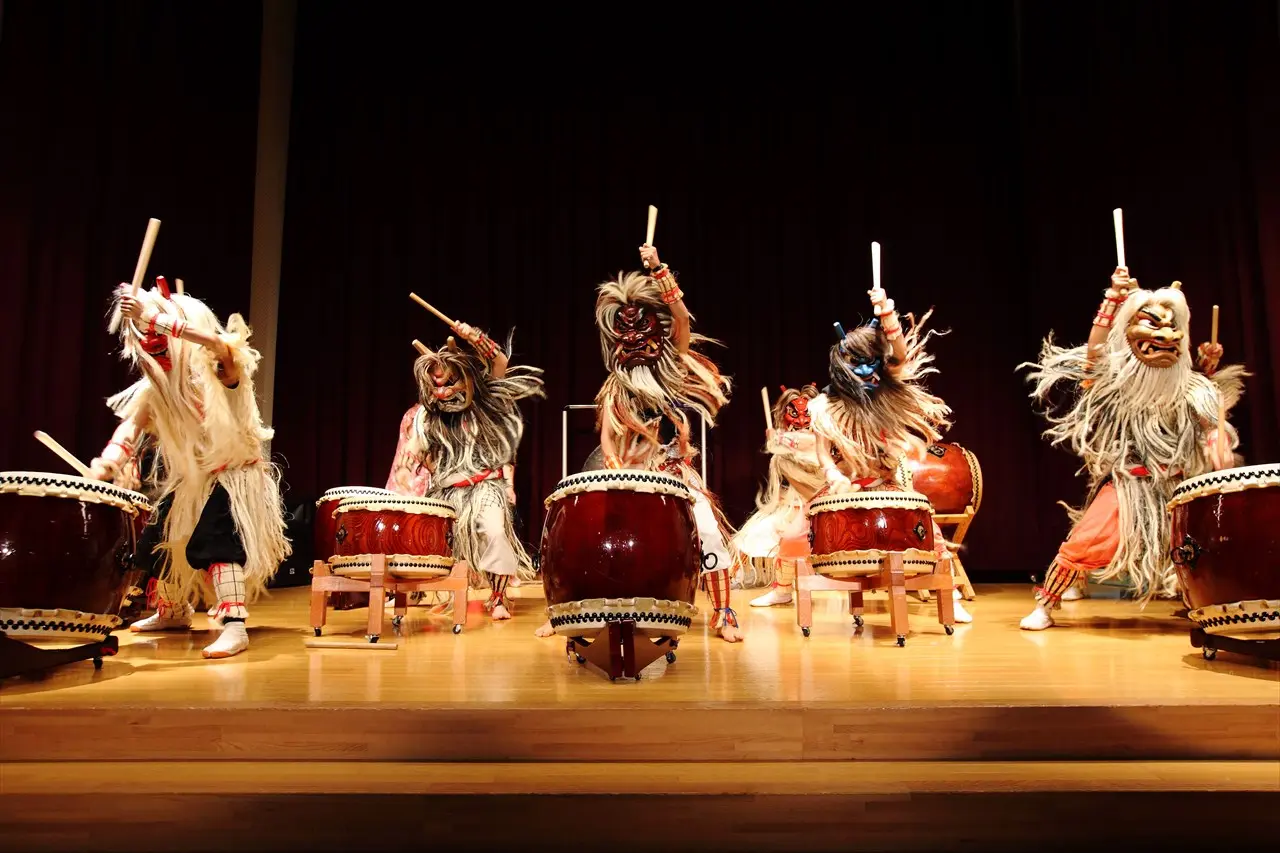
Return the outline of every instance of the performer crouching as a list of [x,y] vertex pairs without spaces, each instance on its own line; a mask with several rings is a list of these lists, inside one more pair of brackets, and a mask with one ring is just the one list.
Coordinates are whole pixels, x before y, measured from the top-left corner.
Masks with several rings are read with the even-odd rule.
[[774,560],[775,578],[768,592],[750,602],[752,607],[765,607],[791,603],[796,565],[794,559],[781,553],[784,542],[799,541],[802,548],[809,535],[808,503],[825,484],[825,475],[817,457],[815,437],[811,429],[810,403],[820,395],[816,385],[810,384],[798,389],[785,388],[773,406],[772,419],[776,427],[766,432],[766,450],[771,456],[766,483],[756,499],[756,512],[747,520],[734,538],[734,545],[745,557]]
[[247,605],[261,592],[289,553],[277,471],[265,456],[264,445],[274,433],[261,422],[252,381],[261,355],[249,346],[250,330],[239,314],[231,315],[225,328],[202,302],[184,293],[172,293],[162,277],[155,288],[132,295],[128,284],[117,290],[112,327],[119,326],[123,356],[139,367],[143,378],[107,402],[122,420],[109,444],[91,466],[94,477],[110,481],[133,464],[145,435],[150,434],[156,442],[159,502],[138,544],[137,560],[159,576],[153,590],[156,613],[130,626],[135,633],[189,629],[204,571],[217,599],[215,618],[222,630],[217,640],[202,650],[205,658],[228,658],[248,648]]
[[[922,454],[925,448],[941,439],[942,431],[949,427],[950,407],[924,387],[923,378],[937,371],[924,347],[935,332],[921,333],[932,311],[926,313],[917,324],[911,314],[906,317],[912,326],[904,333],[894,303],[879,286],[869,291],[874,317],[868,324],[847,332],[829,352],[829,388],[810,405],[818,460],[824,469],[826,484],[820,494],[909,489],[912,477],[905,456]],[[946,552],[946,543],[936,521],[934,525],[935,554],[941,559]],[[955,591],[955,621],[972,622]]]
[[512,578],[533,579],[536,573],[530,556],[513,529],[514,465],[523,430],[519,400],[545,397],[541,368],[509,365],[510,338],[506,352],[477,329],[461,322],[452,326],[474,351],[464,351],[451,336],[444,347],[419,356],[414,367],[421,404],[405,415],[413,418],[407,435],[402,422],[402,445],[398,449],[387,488],[405,494],[420,494],[450,502],[456,513],[453,548],[455,556],[466,561],[479,572],[472,582],[487,581],[491,593],[485,605],[494,620],[511,619],[506,590]]
[[1189,310],[1179,283],[1154,291],[1142,290],[1124,267],[1116,268],[1085,345],[1071,348],[1055,346],[1052,334],[1045,340],[1038,363],[1027,364],[1035,401],[1045,401],[1057,383],[1071,383],[1076,393],[1069,408],[1061,415],[1045,412],[1051,427],[1043,434],[1056,446],[1067,446],[1081,457],[1090,482],[1085,508],[1070,511],[1073,526],[1036,593],[1037,606],[1020,624],[1024,630],[1042,630],[1055,624],[1052,615],[1067,591],[1093,573],[1098,582],[1126,576],[1134,596],[1144,604],[1156,596],[1178,596],[1177,577],[1171,562],[1166,506],[1181,479],[1235,466],[1236,431],[1219,421],[1219,412],[1229,412],[1243,392],[1244,369],[1238,365],[1216,370],[1222,351],[1219,345],[1202,344],[1199,349],[1200,374],[1194,371],[1189,346]]

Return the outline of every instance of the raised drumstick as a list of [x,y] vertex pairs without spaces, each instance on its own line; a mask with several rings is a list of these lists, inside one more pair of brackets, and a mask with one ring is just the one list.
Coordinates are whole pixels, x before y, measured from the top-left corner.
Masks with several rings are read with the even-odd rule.
[[[1230,450],[1228,445],[1229,441],[1226,428],[1225,399],[1220,389],[1218,395],[1218,433],[1216,449],[1220,465],[1226,459],[1230,458],[1229,454]],[[1216,345],[1218,341],[1219,321],[1219,306],[1215,304],[1212,309],[1211,332],[1211,345]]]
[[176,279],[176,288],[178,294],[185,294],[184,284],[183,280],[179,278],[180,279]]
[[91,479],[91,469],[75,457],[45,432],[38,430],[34,432],[34,437],[55,453],[82,476]]
[[1211,344],[1215,345],[1218,343],[1219,321],[1219,306],[1215,304],[1212,308],[1211,335]]
[[147,269],[161,223],[158,219],[150,218],[148,224],[132,282],[132,295],[136,297]]
[[881,289],[881,248],[879,242],[872,242],[871,246],[873,273],[873,285],[875,289]]
[[654,205],[648,205],[648,215],[646,235],[646,245],[652,246],[655,238],[656,226],[658,210]]
[[411,292],[410,298],[424,308],[432,313],[445,323],[451,328],[455,328],[458,324],[416,294]]
[[412,344],[417,351],[418,351],[420,355],[426,355],[429,351],[427,347],[415,338],[412,342]]
[[1124,240],[1123,213],[1121,208],[1117,208],[1113,210],[1113,216],[1117,256],[1117,266],[1126,268]]
[[768,430],[772,431],[774,427],[771,408],[768,391],[767,387],[762,387],[761,391],[765,417]]

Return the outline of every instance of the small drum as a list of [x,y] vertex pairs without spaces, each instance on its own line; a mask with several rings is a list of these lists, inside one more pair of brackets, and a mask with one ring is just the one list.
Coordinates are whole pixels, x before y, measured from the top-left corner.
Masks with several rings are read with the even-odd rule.
[[933,519],[929,499],[922,494],[905,491],[862,491],[819,498],[811,503],[809,510],[811,522],[810,538],[812,554],[810,563],[817,574],[833,579],[843,579],[879,574],[883,567],[884,555],[889,552],[902,552],[905,575],[933,573],[937,560],[934,551]]
[[1191,608],[1189,615],[1206,633],[1255,639],[1280,639],[1280,465],[1272,464],[1236,468],[1189,478],[1177,487],[1168,506],[1172,516],[1171,557]]
[[[335,517],[335,511],[342,500],[348,498],[375,497],[395,494],[385,489],[370,487],[340,487],[326,491],[317,502],[314,529],[314,560],[329,561],[336,552],[337,543],[336,538],[337,523]],[[349,610],[368,605],[368,597],[364,593],[330,593],[330,606],[337,610]]]
[[334,514],[336,519],[336,552],[330,562],[336,575],[354,578],[368,578],[371,567],[371,555],[382,554],[387,556],[388,573],[404,579],[424,579],[448,575],[454,563],[452,548],[453,526],[456,515],[451,505],[442,500],[388,494],[380,496],[349,497],[341,500]]
[[144,495],[93,479],[36,472],[4,472],[0,474],[0,631],[12,638],[88,642],[106,637],[122,624],[121,610],[136,614],[145,595],[143,571],[134,567],[133,556],[139,534],[138,513],[151,511]]
[[931,445],[920,457],[910,457],[905,461],[912,473],[912,488],[929,499],[935,513],[942,515],[963,514],[970,505],[976,514],[981,502],[983,489],[982,471],[977,458],[972,452],[955,443],[939,443]]
[[634,620],[636,632],[648,637],[672,637],[686,632],[695,614],[694,598],[703,560],[689,486],[676,477],[645,471],[588,471],[565,478],[545,502],[547,509],[541,544],[541,565],[551,624],[556,633],[569,637],[584,637],[604,628],[610,620]]

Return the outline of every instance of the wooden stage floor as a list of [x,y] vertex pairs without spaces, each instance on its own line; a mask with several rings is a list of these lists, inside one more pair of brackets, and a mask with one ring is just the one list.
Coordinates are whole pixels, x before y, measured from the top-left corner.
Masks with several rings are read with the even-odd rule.
[[[817,594],[812,637],[802,638],[793,607],[752,609],[748,592],[734,591],[747,641],[732,646],[711,635],[700,617],[681,643],[676,664],[658,660],[639,682],[613,682],[566,659],[563,641],[532,636],[543,616],[540,587],[517,589],[516,619],[496,625],[477,612],[456,637],[447,618],[411,608],[396,650],[310,650],[305,589],[279,590],[253,608],[250,652],[228,661],[203,661],[198,652],[213,634],[121,635],[121,652],[97,673],[87,661],[0,684],[0,836],[24,849],[220,850],[217,831],[232,816],[255,827],[235,848],[329,850],[396,842],[401,814],[443,846],[485,850],[557,834],[557,849],[670,850],[1020,849],[1044,835],[1046,814],[1058,814],[1055,844],[1097,846],[1096,827],[1074,820],[1077,809],[1123,811],[1127,822],[1108,838],[1213,843],[1216,827],[1236,813],[1251,815],[1247,838],[1280,832],[1280,666],[1223,652],[1211,663],[1188,643],[1189,624],[1165,601],[1141,610],[1133,603],[1096,599],[1067,604],[1057,629],[1031,634],[1016,627],[1032,600],[1027,586],[983,586],[968,607],[976,620],[946,637],[931,605],[911,601],[913,635],[897,649],[882,596],[869,596],[865,630],[855,635],[840,594]],[[325,638],[361,639],[366,611],[332,613]],[[619,838],[609,828],[628,821],[646,823],[644,836]],[[563,838],[566,820],[597,834]],[[334,816],[359,804],[361,822]]]

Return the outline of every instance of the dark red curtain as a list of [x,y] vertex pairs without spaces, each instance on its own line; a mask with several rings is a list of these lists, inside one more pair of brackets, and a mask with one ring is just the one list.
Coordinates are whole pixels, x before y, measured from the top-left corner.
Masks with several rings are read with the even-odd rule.
[[189,293],[204,298],[219,315],[248,310],[261,19],[260,3],[156,2],[74,3],[6,0],[0,32],[0,283],[4,296],[0,320],[1,375],[0,468],[71,472],[31,437],[34,429],[46,430],[86,462],[107,443],[115,422],[104,399],[131,381],[104,320],[113,286],[131,278],[149,216],[163,220],[149,274],[183,278]]
[[[512,46],[492,34],[474,43],[442,21],[428,33],[383,6],[305,3],[299,13],[275,419],[291,485],[300,494],[385,479],[400,414],[413,400],[411,338],[439,346],[446,329],[406,298],[414,289],[450,314],[501,335],[515,326],[517,360],[546,368],[549,400],[529,406],[518,484],[527,538],[536,543],[544,498],[560,475],[560,410],[590,400],[604,377],[592,318],[593,286],[619,269],[635,268],[647,203],[661,207],[656,243],[680,276],[700,331],[726,342],[712,354],[737,382],[737,398],[712,436],[712,481],[737,521],[745,517],[765,467],[759,388],[824,380],[833,320],[852,325],[868,315],[869,242],[883,243],[885,285],[901,308],[917,312],[936,306],[934,325],[952,331],[933,346],[942,372],[932,384],[956,409],[952,438],[976,451],[986,471],[987,496],[969,539],[973,573],[1041,570],[1067,526],[1056,500],[1082,497],[1073,457],[1044,446],[1017,364],[1034,357],[1045,332],[1081,342],[1114,263],[1110,210],[1126,208],[1129,264],[1145,284],[1185,281],[1198,339],[1207,337],[1209,304],[1221,303],[1228,359],[1245,359],[1257,373],[1239,417],[1251,461],[1276,460],[1276,356],[1268,329],[1280,310],[1275,100],[1277,20],[1275,3],[898,4],[875,12],[859,6],[841,26],[810,19],[796,35],[774,17],[767,32],[747,18],[692,36],[661,20],[565,51],[562,38],[533,37]],[[578,433],[571,468],[591,448]]]

